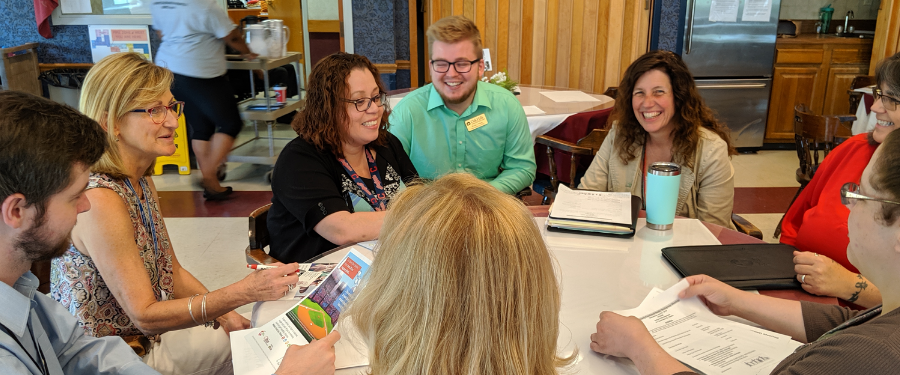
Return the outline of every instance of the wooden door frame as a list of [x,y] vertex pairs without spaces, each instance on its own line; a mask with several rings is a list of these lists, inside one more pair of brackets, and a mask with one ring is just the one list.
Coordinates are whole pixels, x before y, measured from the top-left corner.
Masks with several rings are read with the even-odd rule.
[[876,28],[869,70],[869,75],[874,75],[877,64],[886,58],[900,51],[900,0],[881,0],[881,4],[878,13]]

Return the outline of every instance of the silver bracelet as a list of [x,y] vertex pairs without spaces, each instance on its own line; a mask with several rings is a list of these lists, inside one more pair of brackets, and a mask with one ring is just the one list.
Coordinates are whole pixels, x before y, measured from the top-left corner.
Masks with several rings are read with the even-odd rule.
[[201,309],[202,321],[204,322],[208,322],[208,318],[206,312],[206,305],[207,297],[208,293],[207,293],[203,295],[201,303]]
[[197,321],[192,312],[192,302],[194,298],[195,297],[199,295],[200,294],[193,294],[189,299],[189,304],[188,308],[189,312],[190,315],[195,324],[202,324],[198,322]]

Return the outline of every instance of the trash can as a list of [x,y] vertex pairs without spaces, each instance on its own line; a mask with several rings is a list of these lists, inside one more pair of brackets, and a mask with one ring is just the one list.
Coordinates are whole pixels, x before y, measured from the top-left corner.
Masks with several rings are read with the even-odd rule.
[[82,84],[87,73],[88,69],[53,69],[41,73],[39,77],[40,81],[47,85],[47,92],[51,100],[68,105],[77,109],[79,105]]

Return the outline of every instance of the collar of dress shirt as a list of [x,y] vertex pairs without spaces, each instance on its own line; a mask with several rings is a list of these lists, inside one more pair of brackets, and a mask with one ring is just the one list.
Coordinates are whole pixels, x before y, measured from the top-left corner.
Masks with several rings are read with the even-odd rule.
[[[491,103],[485,91],[488,90],[483,86],[492,84],[480,81],[476,85],[475,95],[472,103],[467,110],[463,112],[464,115],[469,112],[469,109],[480,106],[484,106],[491,109]],[[446,107],[442,98],[432,83],[431,85],[429,99],[426,109],[426,111],[430,111],[435,108],[443,106]]]
[[27,326],[27,322],[30,312],[32,299],[39,283],[37,277],[29,271],[20,277],[12,287],[4,283],[0,282],[0,301],[4,301],[0,305],[0,323],[7,327],[8,329],[20,337],[24,335]]

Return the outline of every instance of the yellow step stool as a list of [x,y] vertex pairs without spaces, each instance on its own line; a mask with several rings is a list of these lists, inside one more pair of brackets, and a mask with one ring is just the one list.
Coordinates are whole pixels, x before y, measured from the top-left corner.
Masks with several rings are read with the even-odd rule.
[[189,153],[186,132],[186,123],[183,114],[178,121],[178,127],[175,132],[174,138],[174,142],[176,146],[176,150],[174,154],[167,156],[157,157],[154,168],[154,175],[158,175],[162,174],[164,165],[177,165],[179,174],[184,175],[188,175],[191,173]]

